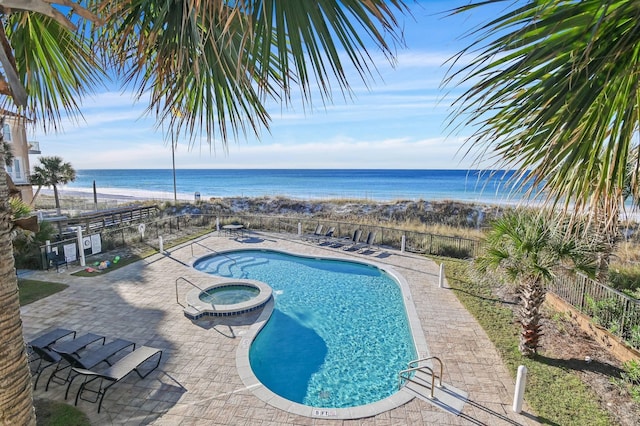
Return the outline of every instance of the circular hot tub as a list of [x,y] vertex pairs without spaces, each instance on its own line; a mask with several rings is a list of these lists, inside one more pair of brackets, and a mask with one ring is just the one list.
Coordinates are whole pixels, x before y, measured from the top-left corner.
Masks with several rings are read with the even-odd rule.
[[227,285],[214,287],[204,292],[200,293],[199,297],[201,301],[215,305],[227,305],[243,303],[248,301],[259,295],[260,291],[258,287],[244,284],[242,285]]
[[184,310],[185,316],[192,320],[196,320],[206,316],[211,316],[216,317],[238,315],[253,311],[262,308],[272,297],[272,288],[266,284],[259,281],[249,280],[238,281],[218,283],[201,290],[196,288],[188,292],[186,298],[187,306]]

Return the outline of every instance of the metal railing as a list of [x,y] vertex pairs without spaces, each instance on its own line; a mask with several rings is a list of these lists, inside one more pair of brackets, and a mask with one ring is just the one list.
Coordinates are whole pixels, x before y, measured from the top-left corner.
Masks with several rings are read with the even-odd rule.
[[214,253],[217,255],[222,256],[230,260],[235,264],[237,263],[235,259],[223,253],[221,253],[205,245],[204,245],[197,241],[190,243],[191,253],[191,257],[194,257],[193,245],[197,245],[202,247],[208,250],[209,252]]
[[184,308],[187,306],[185,305],[184,305],[179,301],[178,284],[181,280],[187,283],[196,288],[202,292],[206,292],[204,290],[185,277],[181,276],[182,277],[178,277],[175,281],[175,286],[176,300],[177,304],[178,304]]
[[[400,389],[405,382],[411,382],[421,386],[426,387],[423,383],[412,378],[412,373],[416,373],[422,371],[428,372],[431,376],[431,385],[429,399],[435,399],[434,392],[435,387],[442,388],[443,365],[442,361],[437,357],[428,357],[417,360],[410,361],[408,364],[409,368],[399,372],[398,377],[398,389]],[[436,375],[431,367],[418,365],[422,362],[425,362],[430,360],[435,360],[439,363],[440,369],[440,373],[438,376],[438,382],[436,385],[435,381]],[[415,368],[411,366],[415,364]]]
[[636,349],[640,349],[640,301],[608,286],[602,284],[581,274],[561,273],[548,285],[548,290],[552,292],[590,318],[596,323],[623,340]]

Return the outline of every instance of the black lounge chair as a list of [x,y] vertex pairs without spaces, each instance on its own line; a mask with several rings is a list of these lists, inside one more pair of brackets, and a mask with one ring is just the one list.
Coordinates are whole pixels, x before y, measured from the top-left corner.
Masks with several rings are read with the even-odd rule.
[[[105,337],[90,333],[88,333],[82,336],[62,342],[55,341],[45,346],[39,346],[43,343],[46,343],[47,339],[35,339],[29,343],[29,347],[37,357],[30,361],[31,369],[32,373],[35,377],[34,386],[35,391],[40,377],[45,370],[51,366],[59,363],[62,359],[61,355],[52,349],[54,345],[69,353],[76,353],[91,344],[100,340],[104,341]],[[71,332],[66,335],[73,333],[75,338],[75,332]]]
[[330,227],[328,231],[323,235],[311,237],[307,240],[315,243],[320,243],[326,241],[331,240],[335,231],[335,227]]
[[335,241],[331,244],[331,247],[336,248],[343,248],[343,250],[347,250],[350,247],[358,243],[361,237],[362,232],[360,229],[356,229],[353,234],[352,238],[350,239],[346,239]]
[[309,239],[317,237],[322,236],[322,232],[323,226],[322,224],[318,224],[313,234],[305,234],[301,236],[301,239],[304,240],[309,240]]
[[[48,390],[49,384],[52,382],[59,384],[67,383],[67,388],[65,394],[65,400],[67,399],[70,387],[77,374],[73,374],[73,367],[89,370],[103,362],[112,365],[109,359],[125,348],[130,347],[135,351],[135,343],[124,339],[117,339],[113,341],[102,345],[90,350],[85,351],[80,355],[67,351],[62,347],[53,346],[52,349],[63,359],[57,364],[56,368],[49,377],[45,390]],[[65,370],[66,374],[61,375]]]
[[366,249],[371,249],[375,240],[377,233],[376,231],[373,231],[369,232],[367,237],[366,242],[361,242],[353,245],[348,248],[349,251],[360,251]]
[[75,338],[76,332],[74,331],[62,328],[58,328],[39,336],[28,343],[28,346],[48,347],[48,346],[65,337],[71,335]]
[[[127,355],[102,372],[98,372],[80,368],[72,368],[75,373],[85,376],[85,380],[81,385],[76,395],[75,402],[76,406],[79,399],[94,403],[99,401],[98,414],[101,408],[102,402],[107,390],[134,371],[135,371],[141,379],[146,377],[159,366],[162,356],[162,350],[150,347],[142,346]],[[157,361],[153,367],[143,374],[138,368],[157,355]],[[99,381],[98,389],[91,389],[86,386],[96,381]],[[83,398],[84,393],[95,394],[95,399]]]

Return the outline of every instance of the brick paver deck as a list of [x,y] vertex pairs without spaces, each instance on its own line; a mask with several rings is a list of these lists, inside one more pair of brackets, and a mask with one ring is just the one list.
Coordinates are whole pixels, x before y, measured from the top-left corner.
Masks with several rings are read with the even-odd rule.
[[[239,248],[271,248],[301,254],[327,255],[366,259],[390,266],[408,281],[430,354],[443,358],[445,367],[444,381],[469,394],[469,400],[458,417],[417,398],[402,406],[374,416],[352,420],[342,420],[304,417],[273,407],[259,399],[243,385],[236,368],[236,351],[244,335],[260,312],[193,323],[183,315],[182,307],[176,303],[175,280],[181,276],[205,286],[210,278],[187,266],[193,257],[207,254],[202,246],[189,244],[94,278],[73,277],[67,272],[34,272],[29,278],[62,282],[69,285],[69,289],[21,308],[25,334],[28,340],[50,327],[62,327],[105,335],[109,338],[123,338],[164,350],[162,362],[157,370],[142,381],[133,373],[106,394],[101,412],[97,414],[97,405],[80,400],[78,407],[87,413],[93,424],[226,425],[465,425],[503,425],[537,424],[534,416],[526,413],[518,415],[511,410],[514,382],[483,330],[459,302],[451,290],[438,288],[438,266],[424,257],[391,250],[365,254],[353,254],[300,241],[293,236],[253,232],[240,241],[213,233],[198,242],[217,251]],[[63,402],[65,386],[53,384],[46,393],[41,380],[34,396]],[[179,295],[183,301],[188,288],[184,283],[179,286]],[[71,393],[74,398],[78,384],[74,382]]]

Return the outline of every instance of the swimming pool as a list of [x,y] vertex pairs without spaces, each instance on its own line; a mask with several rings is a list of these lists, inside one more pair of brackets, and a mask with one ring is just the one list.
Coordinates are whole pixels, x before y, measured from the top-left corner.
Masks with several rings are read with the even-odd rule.
[[311,258],[264,250],[239,250],[224,253],[224,256],[208,256],[193,263],[196,269],[219,276],[262,281],[272,286],[275,305],[272,315],[249,346],[249,363],[257,379],[274,393],[290,401],[310,407],[329,408],[357,407],[385,399],[397,392],[398,372],[406,367],[408,362],[418,357],[405,310],[402,293],[396,280],[382,269],[368,264],[334,259]]

